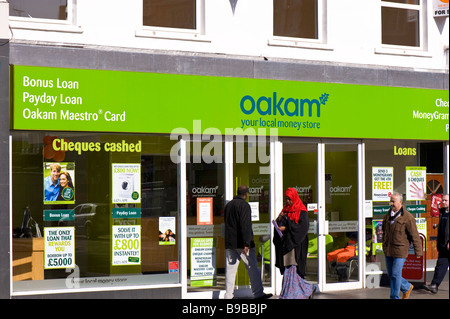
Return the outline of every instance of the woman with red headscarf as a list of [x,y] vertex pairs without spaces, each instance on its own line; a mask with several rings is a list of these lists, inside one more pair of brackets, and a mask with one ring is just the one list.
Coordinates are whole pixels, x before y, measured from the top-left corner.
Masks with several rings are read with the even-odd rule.
[[308,235],[309,223],[307,210],[298,195],[296,189],[292,188],[288,188],[285,193],[286,199],[286,203],[283,208],[276,221],[280,231],[282,232],[282,237],[275,231],[273,240],[276,252],[276,261],[275,265],[279,268],[283,278],[282,291],[280,295],[280,299],[300,299],[311,298],[317,286],[308,283],[304,280],[306,269],[306,264],[308,245]]

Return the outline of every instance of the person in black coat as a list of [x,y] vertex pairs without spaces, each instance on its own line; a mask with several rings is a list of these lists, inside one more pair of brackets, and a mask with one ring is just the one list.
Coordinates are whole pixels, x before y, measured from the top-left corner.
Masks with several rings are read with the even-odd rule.
[[225,299],[232,299],[234,296],[234,289],[236,274],[240,261],[243,261],[247,270],[250,279],[253,296],[257,299],[264,298],[270,298],[273,294],[265,294],[263,289],[260,270],[259,270],[256,257],[251,218],[251,207],[246,201],[249,190],[247,186],[243,185],[238,187],[237,195],[224,207],[225,233],[226,265],[226,278],[225,282],[226,288]]
[[434,275],[430,285],[425,285],[424,288],[429,291],[433,293],[438,293],[438,288],[445,276],[449,265],[449,219],[449,195],[443,195],[442,206],[439,210],[440,214],[439,220],[437,241],[438,257],[436,264]]
[[283,277],[282,290],[280,294],[280,299],[300,299],[311,298],[316,288],[317,287],[305,281],[306,265],[308,249],[308,236],[309,222],[307,210],[298,195],[296,189],[292,188],[288,188],[285,193],[286,199],[286,203],[276,221],[278,228],[281,232],[281,236],[275,230],[273,242],[275,246],[276,261],[275,266],[278,267]]

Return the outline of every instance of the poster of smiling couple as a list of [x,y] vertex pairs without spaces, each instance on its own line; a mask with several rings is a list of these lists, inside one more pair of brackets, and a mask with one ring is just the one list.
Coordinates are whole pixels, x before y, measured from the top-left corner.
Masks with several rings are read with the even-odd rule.
[[44,184],[44,204],[75,204],[75,162],[44,162],[43,174],[44,178],[43,180]]

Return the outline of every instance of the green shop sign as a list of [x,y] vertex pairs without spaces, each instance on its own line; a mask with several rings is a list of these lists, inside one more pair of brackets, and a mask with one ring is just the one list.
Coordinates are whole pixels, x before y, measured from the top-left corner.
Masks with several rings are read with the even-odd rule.
[[[12,85],[11,108],[13,129],[22,130],[97,131],[106,132],[163,133],[181,132],[200,134],[207,129],[214,134],[244,135],[269,134],[269,129],[277,129],[280,136],[330,137],[339,138],[382,138],[448,140],[449,120],[449,91],[441,90],[342,84],[222,77],[113,71],[21,66],[11,66]],[[391,122],[400,122],[403,129],[389,129]]]
[[[426,213],[426,205],[406,205],[406,210],[412,214],[422,214]],[[384,215],[383,216],[388,213],[391,207],[389,206],[374,206],[373,209],[373,215],[376,215],[378,218],[380,215]]]
[[44,210],[44,221],[74,221],[75,219],[75,215],[74,210],[70,209],[64,209],[60,210]]
[[141,218],[141,208],[112,208],[112,218],[115,219],[122,219],[135,218]]

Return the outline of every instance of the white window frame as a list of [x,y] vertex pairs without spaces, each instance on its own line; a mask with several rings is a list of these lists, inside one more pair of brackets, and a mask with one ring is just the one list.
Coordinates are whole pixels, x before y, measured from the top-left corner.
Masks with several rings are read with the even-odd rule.
[[[415,56],[424,57],[432,57],[427,51],[428,49],[427,45],[428,41],[427,23],[428,23],[427,11],[428,0],[420,0],[420,5],[412,4],[407,4],[397,3],[379,0],[378,20],[379,22],[378,34],[379,44],[375,49],[375,53],[380,54]],[[387,7],[400,9],[415,10],[419,12],[419,46],[415,47],[389,44],[382,44],[382,7]]]
[[[272,30],[272,34],[268,41],[268,46],[278,46],[291,47],[311,49],[328,50],[333,50],[333,48],[329,46],[327,38],[327,4],[328,0],[317,0],[318,10],[317,18],[318,30],[318,38],[316,39],[301,38],[287,37],[277,36],[273,35],[273,27]],[[271,13],[271,17],[273,17],[273,3],[274,2],[270,1]]]
[[67,20],[49,19],[39,18],[25,17],[9,16],[10,26],[13,29],[25,29],[29,30],[52,31],[69,32],[76,33],[80,33],[84,31],[77,25],[77,0],[67,0]]
[[[167,39],[184,40],[199,41],[210,42],[211,40],[206,36],[205,27],[205,18],[206,0],[196,0],[196,29],[173,28],[167,27],[144,26],[142,21],[140,28],[136,29],[135,36],[138,37],[150,38]],[[143,1],[140,1],[139,12],[138,11],[139,19],[143,20]]]

